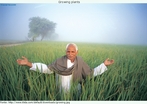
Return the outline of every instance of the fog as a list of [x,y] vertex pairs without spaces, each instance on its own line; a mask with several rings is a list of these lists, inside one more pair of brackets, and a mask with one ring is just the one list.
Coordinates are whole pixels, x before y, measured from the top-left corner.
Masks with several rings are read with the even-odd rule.
[[65,41],[76,42],[74,41],[83,42],[94,42],[99,43],[122,44],[136,44],[147,45],[147,4],[138,4],[136,3],[132,4],[122,3],[124,4],[118,3],[102,4],[102,3],[72,4],[63,4],[53,3],[49,3],[47,4],[27,4],[5,5],[0,5],[0,40],[25,40],[28,35],[29,29],[28,24],[29,26],[29,18],[38,16],[42,18],[46,18],[53,22],[57,23],[56,28],[56,32],[58,35],[56,41]]

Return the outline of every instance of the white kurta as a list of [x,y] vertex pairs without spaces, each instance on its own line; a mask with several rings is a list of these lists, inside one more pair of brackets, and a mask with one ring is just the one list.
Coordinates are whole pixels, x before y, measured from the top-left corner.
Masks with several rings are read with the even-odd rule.
[[[61,75],[56,75],[58,82],[62,85],[60,85],[63,90],[65,91],[69,91],[72,77],[72,75],[65,76]],[[29,69],[32,70],[36,71],[37,68],[41,73],[46,73],[51,74],[54,72],[52,71],[48,68],[46,64],[40,63],[32,63],[32,67]],[[107,68],[104,64],[103,62],[102,64],[101,64],[98,66],[94,68],[94,71],[93,76],[101,75],[101,74],[107,70]],[[72,62],[68,59],[67,60],[67,68],[72,67],[70,66],[74,65],[74,63],[70,63]]]

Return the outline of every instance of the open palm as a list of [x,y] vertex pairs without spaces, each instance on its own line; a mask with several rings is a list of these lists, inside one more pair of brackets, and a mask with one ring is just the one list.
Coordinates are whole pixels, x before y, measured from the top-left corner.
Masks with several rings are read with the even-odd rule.
[[17,63],[20,65],[27,65],[28,61],[28,59],[26,57],[22,56],[22,59],[17,59]]
[[108,66],[113,64],[114,62],[114,60],[112,59],[107,58],[104,62],[105,65]]

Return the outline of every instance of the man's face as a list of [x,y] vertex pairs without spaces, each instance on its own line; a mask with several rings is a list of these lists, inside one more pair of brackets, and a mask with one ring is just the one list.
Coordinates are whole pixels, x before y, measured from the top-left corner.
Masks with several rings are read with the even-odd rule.
[[78,53],[79,52],[75,50],[77,49],[71,44],[72,45],[69,45],[66,51],[67,58],[70,60],[72,61],[70,62],[74,62],[74,61]]

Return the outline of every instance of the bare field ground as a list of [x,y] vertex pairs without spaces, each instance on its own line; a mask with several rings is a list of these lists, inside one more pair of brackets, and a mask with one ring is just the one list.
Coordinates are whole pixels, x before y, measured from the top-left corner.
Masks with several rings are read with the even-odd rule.
[[10,40],[0,40],[0,47],[8,47],[20,45],[25,43],[29,41],[21,41],[15,40],[17,41],[12,40],[14,41]]
[[17,44],[12,44],[0,45],[0,47],[8,47],[15,46],[23,44],[21,43]]

